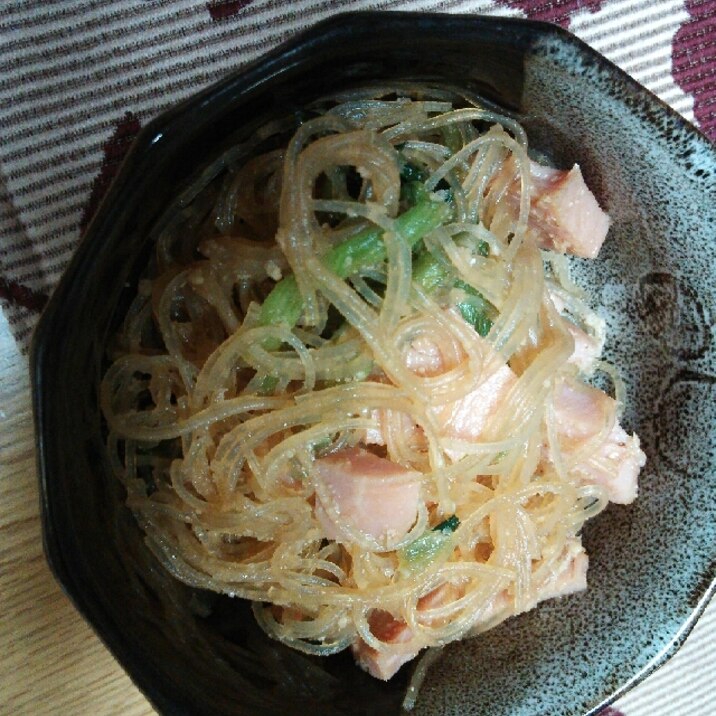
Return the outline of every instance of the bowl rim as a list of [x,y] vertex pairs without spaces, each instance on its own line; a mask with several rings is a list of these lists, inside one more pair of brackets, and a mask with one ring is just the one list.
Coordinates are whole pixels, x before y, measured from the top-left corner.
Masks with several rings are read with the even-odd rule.
[[[221,74],[215,82],[165,110],[140,129],[110,186],[75,249],[33,332],[30,348],[30,367],[43,547],[50,570],[70,601],[142,693],[160,713],[188,715],[190,711],[174,702],[166,693],[166,681],[155,677],[151,659],[139,656],[129,648],[122,630],[114,627],[101,604],[89,598],[77,584],[63,554],[62,540],[55,529],[51,491],[53,466],[49,464],[45,448],[45,435],[50,427],[47,421],[44,375],[52,351],[51,328],[61,314],[64,298],[76,274],[91,263],[102,247],[101,236],[130,191],[130,178],[138,168],[150,161],[155,151],[161,150],[161,140],[167,132],[182,132],[177,126],[186,123],[192,113],[209,111],[218,118],[224,110],[223,98],[257,88],[291,66],[293,56],[312,45],[326,45],[357,26],[367,34],[376,20],[397,26],[412,22],[420,25],[466,23],[471,31],[509,32],[541,39],[551,37],[593,58],[597,64],[619,78],[622,88],[640,105],[656,106],[674,122],[710,149],[711,158],[716,162],[716,146],[693,124],[603,55],[567,30],[549,22],[489,15],[410,11],[357,10],[337,13],[293,35],[260,57]],[[583,716],[593,716],[642,682],[677,652],[716,593],[716,552],[699,585],[699,599],[677,631],[662,650],[622,684],[585,712]]]

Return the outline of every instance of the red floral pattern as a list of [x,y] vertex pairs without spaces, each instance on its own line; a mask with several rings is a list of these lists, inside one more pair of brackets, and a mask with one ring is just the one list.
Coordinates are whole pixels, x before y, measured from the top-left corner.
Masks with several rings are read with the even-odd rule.
[[42,292],[38,292],[13,280],[8,280],[0,275],[0,298],[15,306],[24,308],[36,313],[41,312],[48,300],[48,295]]
[[237,14],[247,6],[251,4],[252,0],[213,0],[207,3],[207,8],[212,20],[217,21],[226,19]]
[[499,4],[509,6],[522,11],[530,19],[551,22],[568,29],[573,14],[583,9],[593,12],[600,10],[604,0],[498,0]]
[[694,97],[694,114],[701,129],[712,141],[716,141],[716,0],[686,0],[685,4],[691,19],[681,26],[674,38],[672,54],[673,77],[682,89]]

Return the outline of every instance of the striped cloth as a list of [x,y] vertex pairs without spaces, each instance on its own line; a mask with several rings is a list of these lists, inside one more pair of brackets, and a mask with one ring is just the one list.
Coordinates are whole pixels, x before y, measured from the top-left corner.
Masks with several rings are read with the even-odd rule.
[[600,51],[716,139],[716,0],[442,0],[371,0],[337,1],[301,0],[289,3],[278,0],[5,0],[0,11],[0,113],[2,132],[0,151],[0,300],[16,338],[25,345],[38,314],[67,263],[82,231],[138,128],[161,111],[257,56],[297,31],[340,10],[374,8],[482,13],[528,17],[560,23]]
[[[716,0],[345,0],[299,0],[292,2],[269,0],[3,0],[0,13],[0,305],[18,342],[24,347],[39,314],[137,131],[158,113],[256,57],[294,33],[340,10],[385,9],[479,13],[533,18],[558,23],[592,45],[716,140]],[[684,667],[682,655],[615,706],[630,716],[677,714],[704,716],[711,713],[716,672],[713,644],[716,626],[713,606],[692,639],[698,644]]]

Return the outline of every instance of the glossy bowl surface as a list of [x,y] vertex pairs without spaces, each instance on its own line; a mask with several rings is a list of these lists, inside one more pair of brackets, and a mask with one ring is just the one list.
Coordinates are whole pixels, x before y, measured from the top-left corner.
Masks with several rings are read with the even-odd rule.
[[476,639],[448,646],[427,676],[415,714],[570,715],[593,713],[675,651],[714,590],[716,563],[716,365],[714,341],[716,274],[716,153],[706,138],[606,60],[566,32],[547,24],[471,16],[360,12],[330,19],[153,121],[141,133],[46,310],[34,337],[32,364],[45,545],[50,564],[69,596],[158,710],[170,715],[398,714],[411,669],[407,666],[388,684],[375,681],[356,668],[347,654],[316,661],[265,639],[244,603],[195,593],[175,581],[152,561],[107,464],[97,390],[105,365],[105,346],[150,255],[147,232],[172,197],[231,140],[239,140],[267,118],[346,85],[377,80],[430,80],[471,88],[521,115],[532,144],[562,167],[577,161],[614,223],[599,261],[579,263],[577,272],[601,305],[610,329],[608,356],[621,368],[630,394],[625,426],[639,433],[649,459],[641,480],[641,496],[632,507],[611,507],[584,530],[591,561],[588,591],[540,607]]

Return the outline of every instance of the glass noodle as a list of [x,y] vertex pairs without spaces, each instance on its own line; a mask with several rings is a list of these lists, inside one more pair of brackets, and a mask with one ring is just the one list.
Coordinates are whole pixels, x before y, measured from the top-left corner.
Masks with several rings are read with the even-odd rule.
[[[582,380],[568,359],[575,345],[552,300],[556,294],[590,334],[599,323],[560,261],[540,250],[527,231],[531,188],[527,138],[521,126],[477,98],[434,87],[367,88],[313,104],[300,119],[272,123],[213,163],[164,218],[154,259],[113,345],[101,392],[113,463],[151,551],[172,574],[189,585],[252,600],[257,621],[269,635],[308,654],[329,655],[361,641],[373,650],[412,654],[478,632],[534,605],[579,548],[580,528],[607,504],[603,488],[581,484],[571,469],[576,459],[561,453],[553,406],[554,387],[564,380]],[[378,538],[344,519],[317,462],[358,445],[418,475],[420,502],[411,528],[399,537]],[[462,399],[500,366],[509,366],[516,380],[491,412],[477,441],[444,433],[438,407]],[[404,568],[404,549],[453,515],[459,518],[446,551],[418,568]],[[422,342],[438,347],[445,370],[432,374],[416,372],[405,362],[410,349]],[[371,618],[379,609],[409,627],[408,641],[388,644],[371,629]],[[278,304],[274,287],[291,282],[292,317],[276,321],[266,319]],[[446,583],[458,588],[456,599],[427,608],[419,601]],[[579,460],[589,459],[613,426],[613,420],[581,450]],[[315,508],[319,501],[340,537],[330,538]],[[504,210],[506,193],[518,189],[516,215]],[[448,275],[451,282],[435,288],[429,277]],[[386,485],[410,479],[392,475]]]

